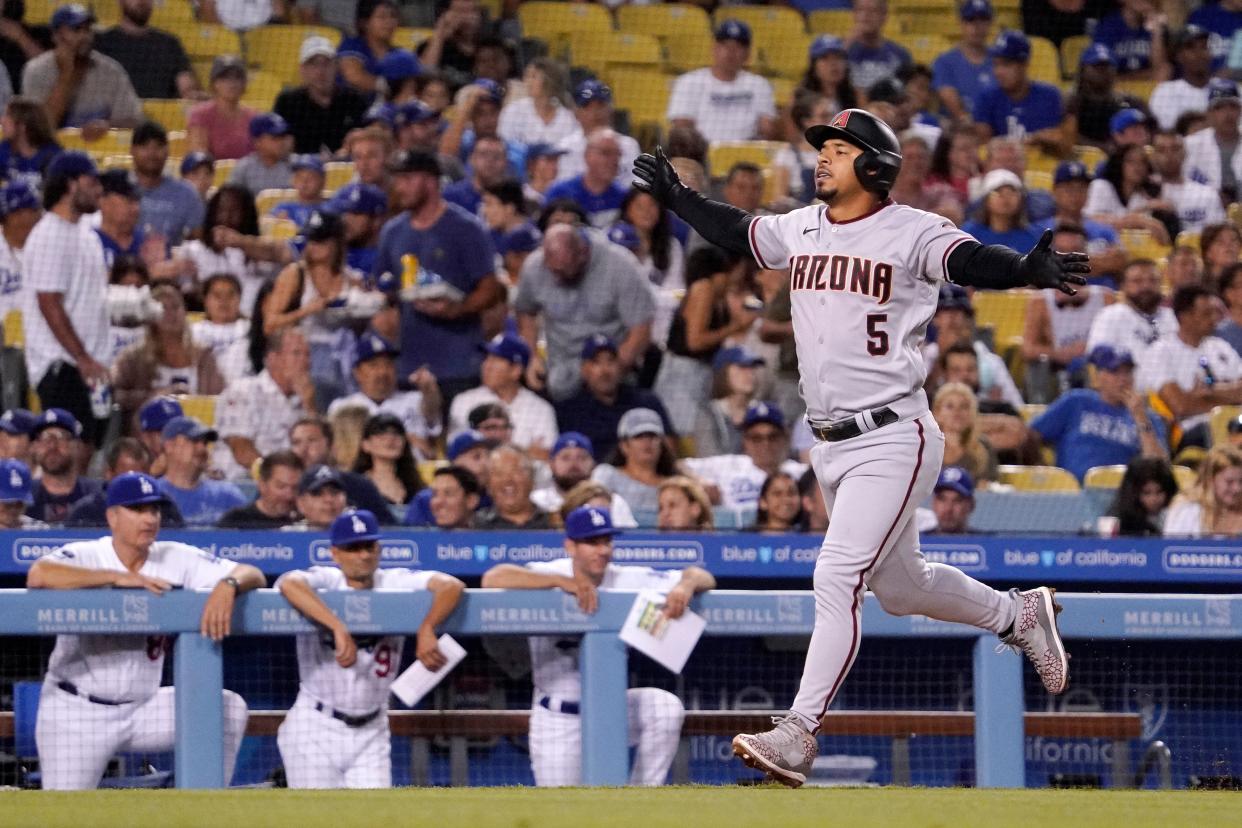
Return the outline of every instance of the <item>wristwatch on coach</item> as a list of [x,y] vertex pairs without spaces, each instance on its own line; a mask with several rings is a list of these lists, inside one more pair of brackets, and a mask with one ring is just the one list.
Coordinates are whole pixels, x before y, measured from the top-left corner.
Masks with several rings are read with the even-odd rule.
[[240,583],[236,577],[230,576],[221,579],[221,583],[229,584],[234,590],[234,595],[240,594]]

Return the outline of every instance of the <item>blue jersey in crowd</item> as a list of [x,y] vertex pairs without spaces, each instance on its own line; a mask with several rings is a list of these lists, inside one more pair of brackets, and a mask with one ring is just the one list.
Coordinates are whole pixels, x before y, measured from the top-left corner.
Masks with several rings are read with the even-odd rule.
[[889,40],[885,40],[875,47],[868,47],[859,42],[852,43],[847,50],[847,56],[851,80],[855,87],[866,90],[879,80],[896,76],[900,69],[912,65],[913,61],[910,52],[903,47]]
[[203,478],[194,489],[183,489],[172,484],[164,477],[157,480],[163,493],[176,503],[187,526],[194,527],[214,526],[225,513],[235,507],[246,505],[249,501],[236,485],[230,482]]
[[1149,69],[1151,65],[1151,35],[1142,24],[1133,28],[1128,25],[1119,11],[1101,18],[1094,31],[1093,41],[1106,45],[1116,58],[1119,71],[1125,73],[1136,72]]
[[991,58],[986,56],[981,64],[972,63],[959,48],[954,48],[938,56],[932,64],[932,86],[937,91],[946,87],[955,88],[967,113],[972,113],[979,97],[984,90],[995,85]]
[[1003,232],[994,231],[987,225],[981,222],[972,220],[963,224],[961,229],[973,236],[982,244],[998,244],[1007,246],[1021,253],[1026,253],[1038,243],[1041,232],[1030,225],[1022,226]]
[[1061,95],[1057,88],[1049,84],[1037,81],[1030,81],[1027,96],[1015,102],[996,85],[983,90],[976,102],[974,114],[975,121],[989,126],[994,136],[1005,136],[1017,138],[1045,129],[1058,126],[1063,120],[1063,109]]
[[[1095,466],[1127,464],[1139,451],[1140,445],[1137,425],[1128,408],[1106,404],[1095,390],[1075,389],[1062,395],[1031,423],[1031,428],[1040,434],[1043,440],[1055,448],[1057,465],[1065,468],[1082,481],[1087,470]],[[1166,443],[1167,437],[1164,422],[1152,413],[1148,418],[1160,443]]]
[[142,236],[140,230],[135,230],[131,243],[128,247],[122,247],[119,243],[100,228],[94,229],[101,242],[105,264],[110,270],[118,256],[125,255],[138,256],[142,245]]
[[621,205],[628,191],[617,185],[615,181],[609,183],[608,187],[601,193],[593,193],[586,188],[582,175],[554,184],[546,193],[546,199],[548,203],[558,199],[571,199],[580,205],[586,213],[591,224],[596,227],[608,227],[618,218]]
[[482,199],[482,194],[474,185],[472,178],[468,176],[445,187],[443,191],[443,196],[446,201],[457,205],[472,215],[478,215]]
[[1199,26],[1209,32],[1209,47],[1213,58],[1212,68],[1215,73],[1223,68],[1227,60],[1235,31],[1242,27],[1242,12],[1232,12],[1225,9],[1218,3],[1204,3],[1189,15],[1188,22]]
[[272,217],[279,219],[291,220],[299,229],[308,221],[311,215],[320,205],[316,204],[309,204],[293,201],[279,203],[269,212]]
[[139,185],[141,196],[141,207],[139,227],[164,236],[166,243],[171,246],[180,244],[183,239],[199,229],[204,221],[205,206],[198,194],[187,182],[164,176],[154,188],[146,189]]
[[39,189],[43,172],[54,157],[62,150],[56,142],[43,146],[28,159],[14,152],[11,141],[3,139],[0,143],[0,178],[6,181],[26,180]]

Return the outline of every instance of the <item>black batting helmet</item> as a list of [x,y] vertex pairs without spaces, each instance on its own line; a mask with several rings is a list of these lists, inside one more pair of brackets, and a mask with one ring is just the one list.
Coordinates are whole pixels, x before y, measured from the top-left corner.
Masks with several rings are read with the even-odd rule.
[[868,191],[885,194],[891,189],[900,169],[902,158],[899,141],[890,127],[881,120],[870,113],[860,109],[846,109],[837,114],[829,125],[816,125],[806,129],[805,139],[818,150],[829,139],[840,139],[861,148],[864,152],[855,159],[855,172],[860,183]]

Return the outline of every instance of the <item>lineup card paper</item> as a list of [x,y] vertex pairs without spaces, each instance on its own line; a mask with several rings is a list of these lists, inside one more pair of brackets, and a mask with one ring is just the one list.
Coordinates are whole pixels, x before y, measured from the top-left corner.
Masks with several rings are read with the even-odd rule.
[[415,660],[411,666],[395,679],[389,690],[405,705],[412,708],[465,658],[466,650],[448,634],[442,634],[438,640],[439,649],[446,659],[446,664],[434,673],[424,666],[421,661]]
[[680,618],[671,619],[663,614],[664,596],[652,590],[643,590],[638,595],[620,632],[620,638],[626,644],[651,658],[674,673],[680,674],[706,626],[706,620],[700,615],[687,609]]

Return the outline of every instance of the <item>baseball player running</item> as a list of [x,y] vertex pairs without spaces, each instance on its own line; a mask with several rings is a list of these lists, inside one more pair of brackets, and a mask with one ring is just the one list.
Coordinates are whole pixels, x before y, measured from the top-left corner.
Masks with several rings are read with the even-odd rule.
[[[680,571],[659,571],[641,566],[611,564],[614,537],[617,533],[608,509],[586,506],[571,511],[565,521],[567,558],[518,566],[501,563],[484,574],[481,585],[486,588],[525,589],[560,589],[576,597],[581,612],[592,614],[598,607],[598,590],[652,590],[666,593],[664,611],[670,618],[681,617],[693,595],[714,588],[716,580],[705,570],[692,566]],[[581,785],[581,679],[578,637],[531,636],[529,640],[534,688],[529,738],[531,762],[536,785],[546,787]],[[628,743],[636,748],[630,784],[654,786],[664,784],[678,746],[685,709],[675,695],[656,688],[627,689]]]
[[969,624],[998,633],[1007,644],[1026,653],[1050,694],[1066,689],[1068,659],[1057,629],[1053,593],[1047,588],[1001,593],[948,566],[926,563],[919,549],[913,511],[930,495],[942,462],[944,438],[928,411],[920,346],[936,306],[939,281],[991,289],[1029,286],[1073,292],[1089,271],[1086,254],[1052,252],[1049,231],[1026,256],[998,245],[983,245],[942,217],[893,202],[887,196],[902,162],[897,138],[888,126],[864,110],[846,109],[829,124],[809,127],[805,139],[820,152],[815,177],[818,204],[782,215],[757,217],[708,199],[682,185],[660,149],[635,160],[636,183],[674,211],[712,243],[753,257],[762,268],[789,268],[795,340],[808,419],[817,440],[810,458],[832,517],[813,575],[817,613],[800,687],[789,714],[774,720],[774,730],[735,737],[733,751],[746,763],[791,788],[801,785],[818,751],[815,733],[859,652],[862,590],[867,584],[887,611]]
[[[96,788],[111,757],[119,752],[165,752],[174,748],[174,687],[160,687],[168,639],[156,635],[57,635],[40,696],[35,733],[44,790],[75,790]],[[27,588],[64,589],[115,587],[147,590],[158,595],[175,588],[210,590],[201,619],[201,633],[219,641],[229,634],[235,595],[264,586],[265,578],[255,567],[222,560],[183,542],[157,541],[164,495],[153,477],[130,471],[113,478],[106,491],[106,516],[112,535],[95,540],[69,543],[33,564],[27,576]],[[224,780],[229,782],[249,716],[245,702],[236,693],[224,690]]]
[[353,637],[345,623],[322,600],[315,590],[341,591],[378,589],[407,591],[428,590],[433,593],[432,604],[416,634],[416,656],[428,669],[435,670],[446,664],[434,631],[455,609],[465,586],[459,579],[438,572],[380,568],[380,534],[377,518],[367,510],[348,511],[337,517],[330,527],[331,554],[338,567],[319,567],[284,573],[275,584],[292,606],[323,629],[323,634],[299,635],[296,644],[300,682],[299,695],[278,731],[277,740],[290,788],[378,788],[392,786],[387,699],[402,659],[403,636]]

